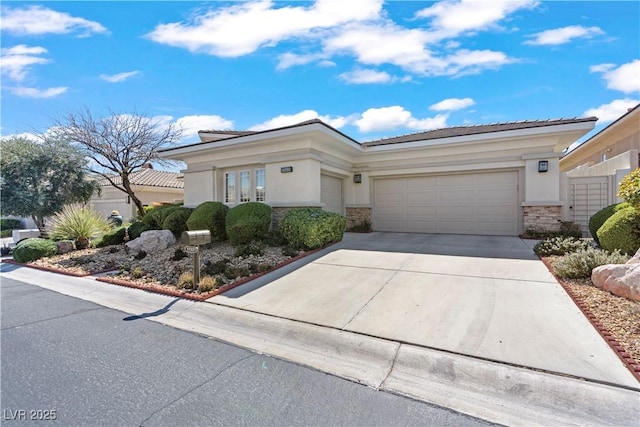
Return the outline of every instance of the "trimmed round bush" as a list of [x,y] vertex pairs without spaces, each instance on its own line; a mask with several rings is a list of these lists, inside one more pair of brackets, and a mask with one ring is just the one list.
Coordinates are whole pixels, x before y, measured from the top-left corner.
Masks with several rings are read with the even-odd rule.
[[590,234],[600,246],[600,242],[597,233],[601,226],[614,214],[618,211],[622,209],[628,208],[630,205],[624,201],[623,203],[613,204],[606,207],[597,212],[589,219],[589,223],[588,225]]
[[33,261],[45,257],[49,257],[57,254],[57,247],[54,241],[40,238],[29,238],[21,241],[13,251],[13,258],[18,262],[23,263]]
[[290,245],[298,249],[303,249],[308,250],[322,247],[331,242],[342,240],[343,235],[346,224],[346,218],[338,214],[329,212],[314,208],[299,208],[288,211],[283,218],[280,224],[280,229],[284,237]]
[[640,210],[633,207],[627,207],[627,208],[619,210],[606,220],[606,221],[600,228],[597,233],[601,247],[609,252],[617,250],[624,254],[633,255],[640,247]]
[[145,215],[141,221],[152,229],[162,229],[162,226],[167,216],[180,207],[175,205],[163,205],[154,208]]
[[140,236],[142,232],[155,229],[145,223],[141,222],[133,222],[128,228],[129,239],[132,240],[137,239],[135,238],[141,237]]
[[211,233],[211,237],[212,241],[223,241],[227,239],[225,224],[226,216],[229,209],[227,206],[220,202],[209,201],[198,205],[193,211],[187,221],[188,230],[201,230],[208,229]]
[[118,227],[104,234],[101,238],[96,244],[97,247],[102,247],[114,245],[118,245],[124,243],[125,236],[127,231],[125,227]]
[[257,202],[250,202],[238,205],[229,210],[226,216],[225,229],[228,237],[231,244],[235,246],[249,243],[254,240],[262,240],[267,236],[271,223],[271,207],[263,203]]
[[[192,209],[184,207],[180,207],[172,210],[166,217],[163,222],[162,229],[166,230],[170,230],[175,236],[179,237],[182,233],[188,229],[187,224],[188,219],[192,213]],[[168,209],[164,210],[167,211]]]

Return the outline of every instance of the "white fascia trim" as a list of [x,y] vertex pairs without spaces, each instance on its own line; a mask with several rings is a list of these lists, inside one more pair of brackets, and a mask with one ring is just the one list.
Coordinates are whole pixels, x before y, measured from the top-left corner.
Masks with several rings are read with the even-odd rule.
[[447,145],[469,143],[480,143],[492,140],[497,140],[513,138],[523,138],[548,134],[569,132],[578,130],[583,131],[591,130],[594,126],[592,122],[585,122],[583,123],[577,123],[561,125],[545,126],[507,131],[493,132],[478,134],[418,141],[403,143],[390,143],[392,144],[365,147],[364,152],[390,151],[394,150],[420,148],[443,145]]
[[346,203],[345,208],[365,208],[372,209],[373,206],[370,204],[347,204]]
[[259,142],[266,140],[297,135],[314,131],[319,131],[328,135],[361,152],[362,146],[340,134],[332,131],[324,125],[317,123],[313,123],[307,125],[249,135],[208,142],[199,143],[185,147],[172,149],[168,152],[159,152],[160,158],[181,159],[179,156],[193,154],[205,150],[216,149],[235,146],[235,145]]
[[522,155],[522,159],[525,160],[548,159],[549,158],[558,158],[562,157],[562,153],[560,152],[550,152],[546,153],[538,153],[526,154]]

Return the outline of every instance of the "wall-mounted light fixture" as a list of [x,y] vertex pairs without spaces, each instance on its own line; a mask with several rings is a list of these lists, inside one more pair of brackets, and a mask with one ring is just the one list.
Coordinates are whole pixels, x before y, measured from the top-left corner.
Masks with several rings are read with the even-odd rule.
[[289,173],[293,172],[293,168],[292,166],[288,166],[286,167],[281,167],[281,173]]
[[353,178],[353,182],[356,183],[361,183],[362,181],[362,175],[360,174],[354,174]]
[[543,173],[548,171],[548,161],[546,160],[542,160],[538,162],[538,172]]

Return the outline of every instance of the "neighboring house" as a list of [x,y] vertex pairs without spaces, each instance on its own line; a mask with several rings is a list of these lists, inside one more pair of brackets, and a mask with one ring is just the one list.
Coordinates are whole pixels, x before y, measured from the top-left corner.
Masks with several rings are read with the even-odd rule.
[[447,128],[361,143],[317,119],[289,126],[259,132],[219,131],[200,131],[200,143],[160,151],[161,157],[184,161],[185,206],[195,206],[205,201],[219,201],[231,206],[250,201],[265,202],[274,208],[274,226],[288,209],[305,206],[318,207],[345,215],[349,227],[367,220],[375,231],[501,235],[517,235],[530,226],[556,230],[562,217],[561,208],[566,201],[561,198],[559,160],[565,148],[594,128],[596,117],[537,121],[530,121]]
[[[151,205],[155,203],[173,203],[183,201],[184,183],[182,179],[182,175],[178,173],[155,170],[149,165],[131,174],[130,179],[134,192],[144,205]],[[113,210],[118,210],[126,222],[137,216],[136,207],[131,201],[128,195],[112,186],[106,179],[102,177],[98,179],[102,190],[100,196],[94,195],[89,203],[99,212],[103,213],[106,219]],[[121,184],[121,178],[116,176],[114,180],[117,184]]]
[[616,197],[621,179],[640,165],[640,103],[560,159],[560,170],[563,174],[563,187],[568,203],[568,208],[565,212],[565,219],[577,222],[582,226],[584,234],[588,236],[588,220],[595,213],[604,207],[621,200]]

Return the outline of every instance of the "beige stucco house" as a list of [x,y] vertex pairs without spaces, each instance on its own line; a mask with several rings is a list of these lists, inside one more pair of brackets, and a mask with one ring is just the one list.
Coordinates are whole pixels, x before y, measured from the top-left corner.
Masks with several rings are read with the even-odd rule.
[[[130,175],[133,190],[144,205],[151,205],[155,203],[174,203],[183,201],[184,185],[181,174],[173,172],[154,170],[150,166],[146,166]],[[91,206],[106,217],[114,210],[118,210],[126,222],[137,216],[136,207],[130,200],[128,195],[112,186],[105,178],[100,178],[101,196],[94,195],[90,201]],[[113,177],[117,185],[121,183],[121,177]]]
[[164,150],[160,157],[184,161],[187,166],[184,171],[184,204],[192,207],[209,200],[220,201],[231,206],[250,201],[261,201],[273,206],[276,223],[289,208],[313,206],[346,215],[349,227],[367,220],[375,231],[501,235],[517,235],[530,226],[556,229],[562,217],[562,206],[566,203],[561,194],[559,160],[565,148],[593,129],[596,117],[504,123],[487,125],[454,127],[365,142],[359,142],[317,119],[289,126],[259,132],[235,131],[200,131],[200,143]]
[[585,235],[588,235],[588,220],[595,213],[604,207],[621,200],[616,197],[621,179],[630,172],[638,168],[640,161],[640,103],[560,159],[560,170],[562,174],[562,185],[568,202],[564,218],[581,224]]

